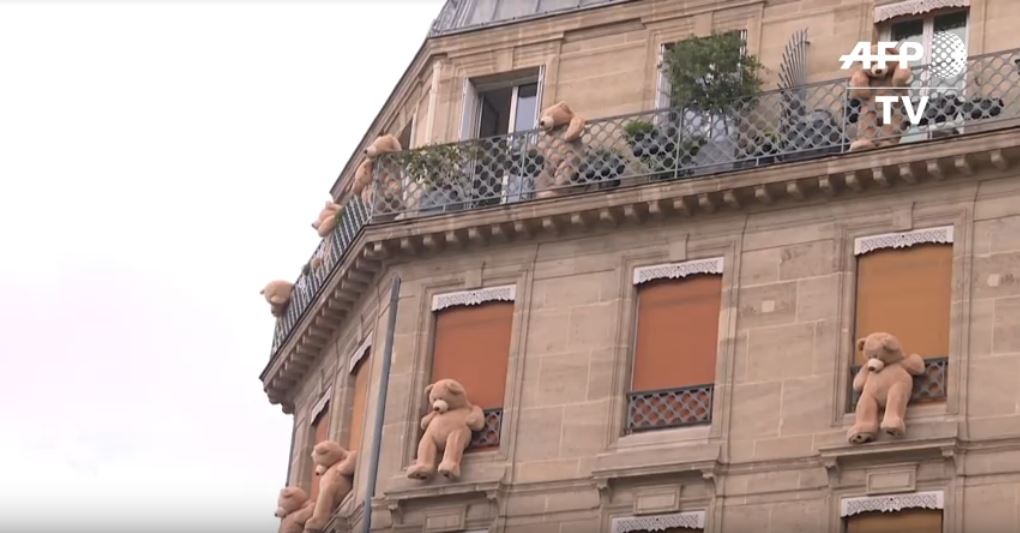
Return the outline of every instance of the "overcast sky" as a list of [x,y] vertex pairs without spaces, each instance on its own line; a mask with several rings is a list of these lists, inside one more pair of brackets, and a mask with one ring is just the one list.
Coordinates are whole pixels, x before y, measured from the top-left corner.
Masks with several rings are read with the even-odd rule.
[[50,531],[73,523],[77,531],[122,531],[110,524],[135,525],[132,531],[207,531],[245,524],[245,532],[276,531],[275,499],[285,477],[292,418],[268,403],[257,377],[268,360],[273,320],[258,290],[272,278],[294,279],[318,241],[311,224],[335,178],[423,40],[442,0],[246,1],[0,1],[0,348],[0,531]]

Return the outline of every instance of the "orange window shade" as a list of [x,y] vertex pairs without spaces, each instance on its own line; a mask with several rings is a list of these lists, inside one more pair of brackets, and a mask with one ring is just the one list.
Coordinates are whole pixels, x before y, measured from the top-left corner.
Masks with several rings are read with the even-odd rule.
[[714,383],[718,337],[718,326],[721,304],[722,275],[697,275],[677,280],[659,280],[643,284],[638,290],[638,309],[636,343],[633,368],[632,391],[643,391],[709,384]]
[[352,450],[357,450],[361,448],[364,431],[371,367],[369,363],[370,356],[366,354],[357,364],[353,374],[354,383],[351,400],[352,408],[348,436],[347,449]]
[[[318,443],[329,439],[329,405],[327,404],[316,417],[312,424],[313,436],[313,446]],[[314,475],[313,470],[311,477],[310,497],[314,502],[319,490],[319,477]],[[314,463],[311,467],[314,470]]]
[[503,407],[514,306],[513,302],[489,302],[476,306],[459,306],[438,311],[436,316],[432,371],[432,382],[446,378],[455,379],[464,385],[470,401],[484,409]]
[[872,512],[855,515],[846,519],[847,533],[943,533],[943,515],[941,510],[919,509],[909,509],[891,513],[879,512]]
[[[925,357],[948,357],[953,248],[947,244],[925,244],[903,249],[883,249],[859,256],[857,267],[857,281],[855,339],[877,331],[885,331],[898,337],[905,352],[919,354]],[[857,363],[862,363],[862,354],[856,353]]]

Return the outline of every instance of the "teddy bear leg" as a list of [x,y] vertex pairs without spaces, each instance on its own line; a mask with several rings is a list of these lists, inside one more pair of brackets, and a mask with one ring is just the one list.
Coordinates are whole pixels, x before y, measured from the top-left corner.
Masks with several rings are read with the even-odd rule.
[[911,391],[909,386],[898,384],[892,387],[888,392],[884,415],[880,426],[882,431],[887,434],[894,437],[902,437],[905,432],[905,424],[904,419]]
[[457,480],[460,476],[460,465],[464,451],[470,442],[471,434],[470,430],[466,427],[451,432],[447,439],[443,459],[438,468],[439,473],[451,480]]
[[858,400],[855,412],[855,423],[849,430],[847,436],[849,442],[853,444],[862,444],[870,441],[874,439],[878,429],[878,407],[877,402],[873,397],[868,394],[862,394]]
[[408,478],[424,480],[431,478],[435,471],[435,465],[437,453],[437,448],[435,443],[431,436],[426,435],[422,437],[419,443],[416,463],[408,468],[406,474]]
[[305,532],[308,533],[318,532],[324,530],[329,521],[332,510],[332,503],[334,500],[334,488],[320,484],[320,490],[311,516],[305,524]]

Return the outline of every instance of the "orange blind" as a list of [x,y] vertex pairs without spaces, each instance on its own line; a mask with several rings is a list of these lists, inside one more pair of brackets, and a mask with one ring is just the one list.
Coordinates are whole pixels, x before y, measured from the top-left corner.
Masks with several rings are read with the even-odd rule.
[[[925,244],[903,249],[882,249],[858,257],[855,339],[877,331],[885,331],[898,337],[906,354],[917,353],[924,357],[946,357],[948,353],[948,342],[952,280],[952,246],[947,244]],[[857,364],[861,363],[862,355],[857,353]]]
[[846,533],[942,533],[943,514],[941,510],[917,509],[909,509],[891,513],[872,512],[855,515],[846,519],[847,526]]
[[[328,403],[316,417],[312,424],[313,434],[313,446],[318,443],[329,439],[329,407]],[[315,502],[319,489],[319,476],[314,476],[314,462],[311,467],[313,468],[310,495],[311,500]]]
[[641,391],[709,384],[714,383],[718,335],[722,279],[721,275],[698,275],[678,280],[658,280],[641,285],[638,291],[638,310],[636,343],[631,390]]
[[458,306],[439,311],[436,316],[432,371],[432,382],[449,377],[464,385],[469,400],[484,409],[503,407],[514,306],[513,302],[489,302],[476,306]]
[[351,450],[357,450],[361,448],[364,431],[366,410],[371,369],[369,362],[371,355],[365,355],[357,364],[353,373],[354,385],[352,395],[352,410],[349,428],[347,448]]

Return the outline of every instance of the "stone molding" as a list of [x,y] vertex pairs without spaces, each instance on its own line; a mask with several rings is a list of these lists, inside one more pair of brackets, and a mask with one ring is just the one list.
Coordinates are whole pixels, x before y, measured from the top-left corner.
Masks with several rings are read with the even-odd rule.
[[440,311],[449,307],[478,305],[492,301],[515,301],[516,295],[516,285],[507,285],[503,286],[490,287],[471,290],[437,294],[433,296],[431,311]]
[[927,228],[904,232],[882,234],[856,238],[854,244],[854,256],[860,256],[876,250],[906,248],[920,244],[952,244],[954,240],[954,226],[946,226]]
[[677,513],[643,516],[619,517],[612,520],[611,533],[625,533],[637,531],[662,531],[672,528],[704,529],[705,511],[690,511]]
[[370,333],[366,338],[356,349],[351,355],[348,366],[348,373],[353,373],[358,363],[368,355],[372,345],[372,334]]
[[681,279],[691,275],[700,274],[722,274],[724,266],[724,257],[694,260],[676,263],[667,263],[634,268],[633,284],[638,285],[658,279]]
[[840,503],[840,517],[843,518],[866,512],[896,512],[905,509],[921,508],[942,510],[944,506],[944,491],[927,491],[910,493],[849,498],[843,498]]
[[874,22],[877,23],[899,17],[914,16],[945,8],[966,7],[970,7],[970,0],[905,0],[885,5],[876,6],[874,10]]

